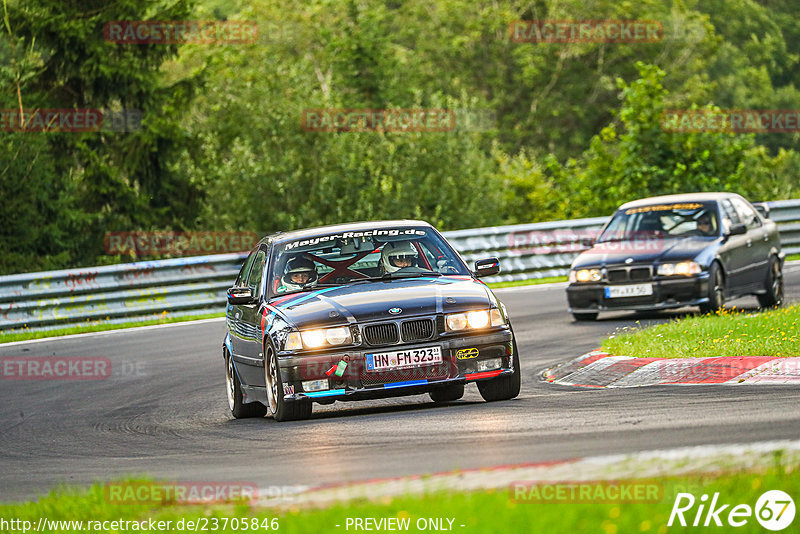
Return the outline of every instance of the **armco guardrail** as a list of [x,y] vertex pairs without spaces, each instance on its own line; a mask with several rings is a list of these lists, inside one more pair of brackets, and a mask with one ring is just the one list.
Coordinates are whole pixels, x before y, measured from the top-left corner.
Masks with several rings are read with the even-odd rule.
[[[192,315],[223,311],[225,307],[225,292],[237,274],[246,254],[221,254],[215,255],[47,272],[20,274],[0,277],[0,331],[49,329],[95,322],[109,323],[161,317],[165,315]],[[565,275],[576,254],[587,248],[607,218],[594,218],[453,231],[444,234],[468,263],[491,255],[501,259],[502,274],[485,279],[489,282],[521,280]],[[770,202],[771,218],[779,224],[784,251],[788,254],[800,254],[800,199]]]

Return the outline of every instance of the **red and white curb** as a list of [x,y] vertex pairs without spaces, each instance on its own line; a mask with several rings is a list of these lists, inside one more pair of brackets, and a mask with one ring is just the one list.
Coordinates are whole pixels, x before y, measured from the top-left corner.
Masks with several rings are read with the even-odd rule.
[[708,445],[638,452],[627,454],[600,455],[566,460],[497,466],[431,474],[387,478],[300,489],[293,493],[273,497],[268,489],[259,489],[259,498],[254,504],[258,506],[285,508],[320,507],[357,500],[367,500],[383,502],[406,495],[427,495],[437,492],[461,492],[509,489],[512,484],[522,482],[570,482],[652,478],[664,476],[682,476],[709,473],[716,474],[775,466],[776,462],[789,470],[800,464],[800,440],[777,440],[744,444]]
[[655,385],[759,384],[800,384],[800,357],[773,357],[757,356],[689,358],[639,358],[613,355],[600,351],[593,351],[576,359],[545,371],[542,375],[547,382],[563,385],[603,388],[637,387]]

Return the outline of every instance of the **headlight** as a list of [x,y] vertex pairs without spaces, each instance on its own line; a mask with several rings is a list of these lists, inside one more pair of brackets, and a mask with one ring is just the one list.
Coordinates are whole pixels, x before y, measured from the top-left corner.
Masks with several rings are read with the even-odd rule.
[[329,344],[334,345],[339,345],[350,341],[350,332],[349,328],[345,327],[339,327],[337,328],[331,328],[326,330],[325,333],[326,340]]
[[502,324],[502,317],[498,314],[499,318],[490,317],[490,310],[478,310],[469,312],[446,315],[445,322],[447,331],[459,331],[469,329],[480,329],[485,328],[491,325],[494,326],[493,322],[498,320]]
[[317,348],[321,346],[325,343],[325,335],[324,331],[320,330],[311,330],[302,332],[302,336],[303,342],[307,348]]
[[333,346],[351,343],[351,337],[349,328],[345,326],[325,329],[308,330],[301,333],[291,332],[287,341],[286,350],[295,350],[301,348],[293,336],[297,335],[302,337],[302,346],[311,349],[319,348],[325,345],[329,345]]
[[570,270],[569,277],[569,282],[573,283],[578,282],[594,282],[602,280],[602,275],[600,269],[580,269],[571,271]]
[[300,333],[295,331],[289,333],[283,350],[298,350],[303,348],[302,339]]
[[693,261],[687,261],[674,264],[670,263],[658,265],[657,274],[663,276],[689,276],[699,274],[702,270],[699,264]]
[[506,323],[499,309],[494,308],[490,310],[491,325],[492,327],[501,326],[505,326]]

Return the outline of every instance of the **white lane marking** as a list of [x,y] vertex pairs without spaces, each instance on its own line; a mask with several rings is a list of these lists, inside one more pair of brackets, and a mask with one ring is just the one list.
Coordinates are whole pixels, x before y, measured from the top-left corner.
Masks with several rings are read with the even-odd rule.
[[0,343],[0,348],[15,346],[19,345],[69,339],[73,339],[117,334],[131,332],[150,330],[173,327],[192,325],[196,325],[221,321],[225,321],[225,317],[213,318],[197,320],[192,320],[163,324],[124,328],[95,332],[91,332],[50,337],[4,343]]

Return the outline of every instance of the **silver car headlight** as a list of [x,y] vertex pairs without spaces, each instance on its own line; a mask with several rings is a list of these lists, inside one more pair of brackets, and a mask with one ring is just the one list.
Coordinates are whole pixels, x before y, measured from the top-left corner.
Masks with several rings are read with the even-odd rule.
[[592,282],[596,282],[602,280],[602,274],[600,269],[596,269],[585,269],[571,270],[569,274],[569,282],[572,283],[581,282],[579,283]]
[[672,263],[667,263],[659,265],[657,269],[657,274],[661,276],[690,276],[698,274],[703,271],[702,270],[701,266],[697,263],[693,261],[684,261],[686,262]]

